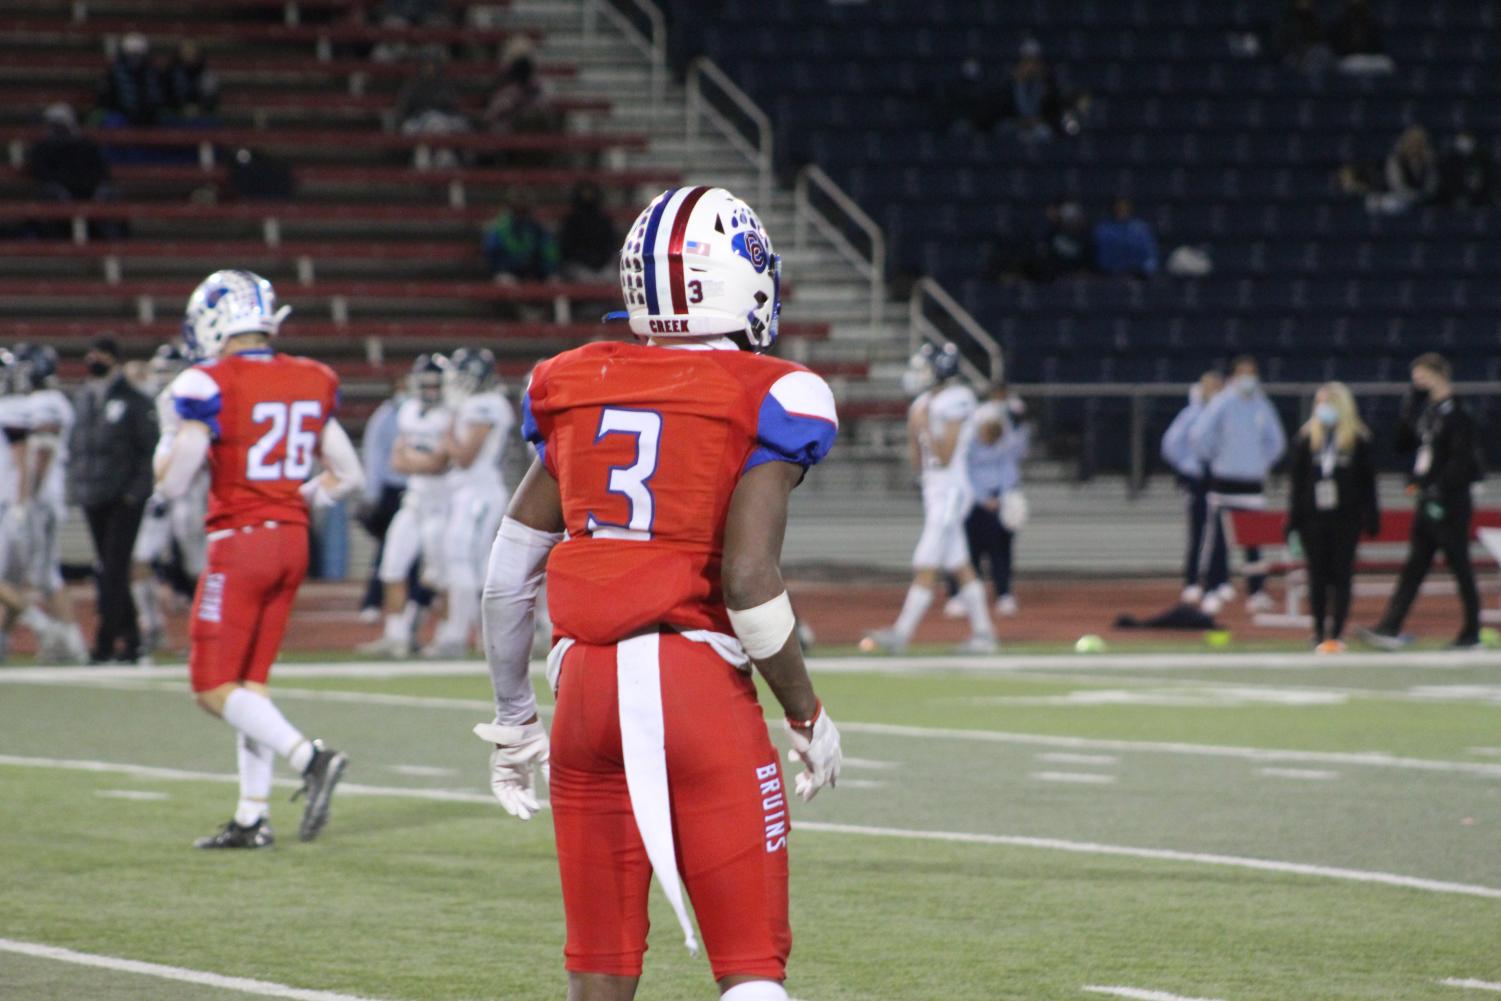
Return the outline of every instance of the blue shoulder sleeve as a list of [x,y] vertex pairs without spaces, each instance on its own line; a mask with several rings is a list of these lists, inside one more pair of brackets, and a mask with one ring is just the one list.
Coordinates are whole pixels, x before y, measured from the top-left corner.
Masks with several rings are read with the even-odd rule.
[[783,376],[771,388],[761,402],[758,414],[756,444],[741,472],[767,462],[778,461],[790,462],[806,469],[820,462],[829,452],[836,436],[838,424],[832,392],[822,378],[811,372],[795,371]]
[[174,381],[171,388],[173,404],[177,414],[184,420],[198,421],[209,426],[213,439],[219,439],[221,432],[219,417],[222,406],[222,400],[217,383],[200,367],[185,369]]

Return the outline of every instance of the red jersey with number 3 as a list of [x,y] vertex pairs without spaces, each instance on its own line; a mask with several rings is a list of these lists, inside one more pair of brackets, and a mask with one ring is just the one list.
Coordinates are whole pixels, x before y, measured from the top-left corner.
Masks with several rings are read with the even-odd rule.
[[559,485],[568,538],[553,551],[548,566],[549,610],[558,634],[588,643],[611,644],[652,625],[731,632],[720,583],[725,524],[731,497],[742,473],[766,461],[786,461],[807,468],[822,460],[832,445],[838,425],[832,395],[823,379],[797,364],[740,351],[672,348],[626,343],[598,343],[567,352],[537,366],[523,404],[523,432]]
[[309,511],[299,489],[312,473],[322,429],[335,410],[339,380],[329,367],[310,359],[279,354],[266,349],[238,353],[196,365],[180,374],[172,384],[172,397],[177,417],[207,424],[213,437],[208,460],[213,478],[205,526],[210,532],[271,521],[306,525]]

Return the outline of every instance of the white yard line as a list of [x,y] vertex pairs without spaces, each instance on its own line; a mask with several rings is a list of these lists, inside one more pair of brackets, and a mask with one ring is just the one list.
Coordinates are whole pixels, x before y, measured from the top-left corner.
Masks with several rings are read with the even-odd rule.
[[1439,982],[1444,985],[1458,988],[1501,993],[1501,982],[1491,982],[1472,979],[1448,978]]
[[1064,752],[1043,752],[1036,755],[1038,761],[1050,763],[1104,766],[1115,765],[1120,761],[1116,755],[1099,755]]
[[[1236,856],[1123,846],[1038,837],[878,827],[798,820],[794,828],[807,831],[902,839],[1033,848],[1078,853],[1219,866],[1391,886],[1432,892],[1501,900],[1501,888],[1429,879],[1390,873]],[[148,778],[236,783],[238,776],[231,773],[207,773],[103,761],[23,757],[0,754],[0,766],[36,767],[131,775]],[[340,783],[340,794],[379,796],[496,805],[491,795],[467,791],[368,786],[354,783]],[[277,784],[295,787],[296,782],[285,778]]]
[[899,737],[973,741],[1088,751],[1147,752],[1260,761],[1352,765],[1424,771],[1461,773],[1501,778],[1501,764],[1495,763],[1397,757],[1384,752],[1329,752],[1258,748],[1174,742],[1136,741],[1018,733],[1014,732],[915,726],[864,722],[839,721],[840,732]]
[[97,790],[95,794],[100,797],[133,801],[163,801],[171,799],[169,795],[161,792],[137,790],[111,789],[113,790]]
[[1114,776],[1104,774],[1056,771],[1031,772],[1029,777],[1035,780],[1058,783],[1087,784],[1113,784],[1116,780]]
[[1501,889],[1477,885],[1435,880],[1389,873],[1237,856],[1124,846],[1035,837],[889,828],[807,821],[797,821],[796,829],[896,838],[1048,849],[1076,853],[1126,857],[1201,864],[1325,878],[1501,900]]
[[[1004,672],[1022,670],[1188,670],[1245,669],[1280,670],[1330,667],[1330,658],[1312,653],[1187,653],[1054,654],[970,656],[883,656],[811,657],[808,663],[812,673]],[[1478,664],[1501,665],[1501,650],[1472,651],[1354,652],[1341,658],[1338,667],[1472,667]]]
[[1217,999],[1193,998],[1162,991],[1119,986],[1108,986],[1086,985],[1080,989],[1086,992],[1142,1001],[1217,1001]]
[[842,763],[843,767],[850,767],[877,770],[890,770],[900,768],[901,762],[846,756],[842,756]]
[[1299,780],[1318,781],[1333,780],[1339,778],[1339,773],[1331,770],[1284,768],[1269,767],[1259,769],[1259,774],[1267,777]]
[[298,988],[266,981],[230,976],[166,965],[80,952],[64,948],[0,938],[0,950],[23,955],[206,986],[255,995],[304,1001],[374,1001],[365,997],[327,991]]
[[[1141,752],[1273,762],[1339,765],[1467,774],[1501,779],[1501,763],[1399,757],[1382,751],[1332,752],[1258,748],[1178,742],[1141,741],[1034,734],[1004,731],[928,727],[842,720],[838,724],[842,732],[919,739],[962,740],[1077,751]],[[493,702],[483,699],[466,699],[284,687],[276,689],[276,698],[486,712],[493,711]],[[32,677],[31,683],[57,683],[74,680],[92,680],[78,668],[0,669],[0,682],[20,680],[11,676],[24,673],[51,672],[45,677]],[[120,680],[104,676],[114,669],[102,669],[102,674],[91,679],[118,688]],[[178,669],[131,669],[127,678],[142,683],[142,672]],[[411,665],[415,674],[435,674],[428,665]],[[551,713],[550,705],[538,707],[543,716]],[[346,677],[363,677],[350,671]],[[394,677],[400,674],[383,674],[379,677]]]

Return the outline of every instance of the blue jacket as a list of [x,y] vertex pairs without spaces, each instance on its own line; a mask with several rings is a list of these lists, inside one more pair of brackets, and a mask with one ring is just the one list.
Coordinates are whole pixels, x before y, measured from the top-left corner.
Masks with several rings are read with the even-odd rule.
[[1260,482],[1285,451],[1286,438],[1278,415],[1263,392],[1258,390],[1249,396],[1243,395],[1230,385],[1206,405],[1203,412],[1193,424],[1190,435],[1195,451],[1209,466],[1211,474],[1216,478]]
[[373,502],[379,497],[382,488],[387,485],[401,487],[406,486],[406,476],[394,471],[391,465],[391,456],[397,433],[397,413],[405,396],[399,394],[382,403],[367,422],[361,445],[363,466],[366,474],[365,491],[367,498]]
[[1163,459],[1175,472],[1184,477],[1195,480],[1202,478],[1204,474],[1204,463],[1194,450],[1191,435],[1192,426],[1206,408],[1194,392],[1190,398],[1190,402],[1176,416],[1162,438],[1160,452]]
[[1132,218],[1123,221],[1107,220],[1097,224],[1094,231],[1096,266],[1102,272],[1108,274],[1155,274],[1160,266],[1157,242],[1152,230],[1144,220]]

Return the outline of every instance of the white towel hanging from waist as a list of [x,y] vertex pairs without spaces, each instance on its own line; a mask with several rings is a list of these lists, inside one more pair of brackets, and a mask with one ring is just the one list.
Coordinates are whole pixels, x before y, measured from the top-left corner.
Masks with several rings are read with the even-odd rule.
[[698,943],[684,903],[681,881],[676,865],[665,752],[665,730],[660,677],[660,634],[655,631],[620,642],[617,646],[618,707],[624,768],[633,814],[653,870],[680,923],[690,953],[697,955]]

